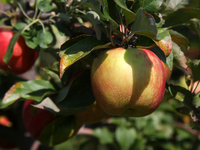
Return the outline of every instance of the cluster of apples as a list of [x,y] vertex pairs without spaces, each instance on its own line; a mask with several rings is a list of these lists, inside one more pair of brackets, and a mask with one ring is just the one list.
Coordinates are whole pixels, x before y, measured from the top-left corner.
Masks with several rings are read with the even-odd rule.
[[[96,123],[110,116],[117,116],[140,117],[151,114],[160,104],[163,98],[165,91],[165,84],[172,72],[169,69],[152,51],[144,49],[129,48],[127,49],[119,47],[101,53],[93,62],[91,70],[91,85],[96,101],[85,111],[74,115],[75,119],[74,129],[73,133],[63,138],[63,141],[67,140],[77,133],[81,126],[85,123]],[[9,42],[14,34],[11,30],[0,28],[0,43],[1,47],[0,56],[0,68],[15,74],[20,74],[25,72],[31,68],[37,58],[38,52],[26,46],[24,38],[21,35],[14,47],[12,58],[10,60],[8,65],[2,60],[6,52]],[[61,117],[57,116],[46,110],[38,109],[34,114],[31,109],[32,100],[26,100],[23,109],[23,118],[24,124],[27,130],[33,137],[38,138],[47,125]]]

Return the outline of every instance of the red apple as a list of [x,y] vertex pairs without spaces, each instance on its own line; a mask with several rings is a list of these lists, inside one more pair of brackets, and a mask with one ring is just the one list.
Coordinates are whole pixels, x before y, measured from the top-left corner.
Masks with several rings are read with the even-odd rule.
[[96,102],[96,100],[87,110],[82,112],[75,115],[77,118],[78,119],[83,122],[88,123],[96,123],[101,121],[107,118],[109,115],[102,110]]
[[3,60],[4,56],[6,52],[10,41],[14,34],[11,30],[11,29],[0,28],[0,43],[1,47],[0,56],[0,68],[1,68],[7,71],[11,72],[15,74],[21,74],[25,72],[31,68],[35,61],[37,57],[38,53],[37,51],[32,49],[27,46],[23,37],[21,36],[20,36],[15,45],[13,50],[13,54],[9,62],[9,67]]
[[[0,148],[5,149],[11,149],[16,148],[16,145],[13,143],[4,139],[0,138]],[[12,125],[12,123],[7,116],[1,115],[0,118],[0,125],[8,127],[11,127]]]
[[[71,123],[68,124],[65,122],[64,126],[60,125],[58,130],[58,128],[55,130],[56,126],[55,128],[56,125],[51,126],[50,130],[46,130],[45,129],[48,125],[54,121],[59,120],[60,118],[60,116],[56,116],[52,113],[46,110],[41,109],[37,109],[37,110],[34,114],[32,111],[30,105],[34,102],[31,100],[26,100],[26,101],[23,108],[23,118],[24,124],[27,130],[31,135],[37,139],[39,139],[43,144],[51,146],[58,144],[65,141],[70,138],[77,133],[79,129],[82,125],[83,124],[81,121],[81,123],[77,121],[74,119],[73,124]],[[65,128],[69,126],[69,130]],[[55,135],[52,137],[51,133]],[[56,134],[55,131],[59,131]],[[45,134],[43,131],[45,130]],[[70,129],[73,128],[72,130]],[[69,134],[64,134],[67,133]]]
[[12,126],[12,122],[8,119],[9,118],[3,115],[1,115],[0,118],[0,125],[7,126],[7,127],[11,127]]
[[161,61],[163,65],[165,73],[165,76],[166,82],[169,81],[170,78],[172,73],[172,69],[171,71],[167,66],[168,65],[164,65],[166,64]]
[[143,49],[136,49],[130,48],[126,49],[122,48],[115,48],[110,50],[103,52],[94,60],[91,71],[91,83],[93,92],[97,102],[103,111],[104,111],[108,114],[116,116],[121,116],[138,117],[145,116],[152,113],[160,104],[163,98],[165,91],[165,74],[163,66],[161,60],[152,51]]

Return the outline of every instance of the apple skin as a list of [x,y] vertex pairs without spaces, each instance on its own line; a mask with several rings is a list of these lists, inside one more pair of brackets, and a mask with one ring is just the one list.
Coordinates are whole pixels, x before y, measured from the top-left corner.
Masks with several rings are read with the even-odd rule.
[[109,115],[102,110],[96,102],[96,100],[92,105],[91,104],[87,110],[77,114],[75,116],[77,119],[85,123],[97,123],[109,117]]
[[161,60],[151,51],[143,49],[136,49],[130,48],[126,49],[119,47],[103,52],[94,60],[91,71],[91,83],[93,92],[97,102],[103,111],[110,115],[118,116],[139,117],[145,116],[150,114],[155,111],[160,104],[163,98],[165,91],[165,74],[163,66]]
[[165,78],[167,83],[168,82],[171,76],[172,72],[172,70],[171,70],[166,66],[168,65],[164,65],[166,64],[161,61],[163,65],[165,73]]
[[36,114],[33,114],[30,105],[34,102],[31,100],[26,100],[23,107],[23,121],[25,126],[27,130],[33,137],[37,138],[41,135],[40,134],[45,126],[55,120],[58,117],[53,116],[53,114],[47,110],[39,109],[36,112]]
[[8,71],[14,74],[21,74],[29,70],[33,65],[38,55],[38,51],[32,49],[27,46],[23,37],[21,35],[18,39],[15,45],[13,50],[13,54],[9,62],[9,68],[8,65],[3,61],[4,55],[5,55],[10,41],[14,34],[11,30],[11,29],[0,28],[0,43],[1,47],[0,56],[0,68],[1,68],[6,71]]

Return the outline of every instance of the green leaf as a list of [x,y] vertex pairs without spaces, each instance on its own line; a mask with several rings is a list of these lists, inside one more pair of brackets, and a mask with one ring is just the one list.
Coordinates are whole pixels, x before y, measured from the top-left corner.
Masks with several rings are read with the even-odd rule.
[[58,71],[53,69],[54,68],[51,68],[47,67],[42,69],[48,74],[50,78],[50,82],[59,88],[62,88],[62,84],[61,80],[59,76],[59,69]]
[[193,19],[191,19],[190,22],[190,26],[189,27],[193,29],[198,35],[200,38],[200,20],[195,18]]
[[193,60],[189,62],[190,70],[191,68],[193,78],[193,82],[195,82],[199,80],[200,80],[200,60]]
[[44,48],[48,48],[50,44],[51,44],[53,40],[53,36],[52,36],[51,32],[50,32],[46,30],[45,31],[41,30],[37,33],[37,37],[39,44],[40,47],[46,49]]
[[98,14],[96,12],[92,11],[88,11],[86,14],[86,16],[92,24],[94,26],[96,34],[97,39],[100,40],[101,38],[101,30],[99,26],[99,22],[100,18]]
[[5,94],[3,99],[0,104],[0,108],[5,108],[10,105],[14,103],[16,101],[20,99],[20,97],[18,93],[16,92],[16,88],[22,88],[22,86],[19,82],[15,84],[5,93]]
[[0,0],[1,3],[6,4],[8,4],[12,1],[10,0]]
[[176,110],[180,113],[184,114],[185,115],[189,115],[190,113],[190,109],[189,111],[188,107],[184,106],[182,107],[176,108]]
[[52,10],[53,8],[53,4],[52,6],[51,0],[42,0],[38,3],[38,7],[41,11],[46,12],[48,12]]
[[66,49],[64,54],[61,58],[60,63],[60,77],[62,77],[64,73],[67,69],[68,67],[89,54],[90,54],[90,52],[94,50],[96,46],[104,44],[103,43],[103,42],[96,39],[92,37],[89,37],[84,39],[80,41],[79,41],[71,46],[67,48]]
[[28,24],[21,22],[17,23],[14,27],[15,28],[18,30],[20,30],[27,26]]
[[18,82],[11,87],[6,93],[1,104],[0,108],[4,108],[14,103],[15,101],[23,99],[29,99],[34,100],[39,102],[40,101],[46,96],[48,95],[55,94],[55,92],[56,92],[54,88],[50,82],[45,80],[29,80],[31,81],[26,81]]
[[183,87],[175,85],[170,84],[168,88],[169,91],[172,96],[177,100],[183,103],[187,106],[190,107],[192,103],[193,97],[192,93]]
[[124,126],[118,126],[115,133],[117,142],[118,142],[121,148],[121,149],[125,150],[129,150],[131,146],[135,141],[137,134],[136,130],[133,128],[127,128]]
[[77,129],[75,119],[73,116],[68,116],[70,117],[61,117],[48,124],[42,131],[38,139],[40,142],[44,144],[49,146],[53,146],[63,142],[70,138],[75,134]]
[[[60,110],[61,110],[60,113],[62,115],[71,115],[82,111],[87,109],[89,105],[93,104],[95,100],[91,87],[90,78],[90,69],[86,69],[86,70],[76,78],[73,81],[69,86],[71,87],[67,88],[69,87],[64,88],[66,89],[66,91],[62,90],[62,91],[63,92],[58,94],[62,94],[58,97],[63,99],[59,100],[57,96],[55,102],[59,102],[57,105]],[[63,93],[64,91],[65,93]],[[66,94],[66,97],[65,95]]]
[[66,42],[62,44],[60,49],[59,56],[62,57],[67,49],[68,49],[74,44],[86,38],[91,37],[88,35],[82,34],[84,35],[81,35],[66,41]]
[[120,22],[121,16],[121,15],[117,7],[115,2],[113,1],[115,0],[103,0],[104,4],[103,9],[104,7],[103,11],[104,15],[105,15],[106,19],[110,21],[112,25],[112,29],[117,29],[119,26],[117,22]]
[[135,21],[136,17],[136,14],[129,9],[126,4],[124,0],[114,0],[118,6],[119,5],[121,7],[124,14],[126,20],[126,24],[127,26]]
[[142,10],[147,11],[149,13],[153,13],[160,7],[163,2],[163,0],[137,0],[134,5],[133,8],[135,10],[139,10],[137,9],[142,8]]
[[170,8],[174,10],[176,10],[180,8],[188,7],[193,8],[191,7],[195,8],[193,7],[198,7],[198,0],[168,0],[166,3],[166,5]]
[[188,8],[183,8],[179,9],[176,11],[168,15],[165,19],[165,26],[167,27],[171,26],[182,25],[184,23],[186,23],[190,21],[190,19],[191,19],[195,18],[200,19],[200,9]]
[[188,51],[189,44],[189,40],[184,36],[178,32],[177,32],[173,30],[169,30],[170,36],[171,34],[172,41],[176,43],[184,53],[187,53]]
[[44,109],[49,111],[53,113],[58,113],[60,110],[55,104],[51,98],[50,97],[46,97],[41,103],[35,105],[31,105],[33,106],[40,109]]
[[13,53],[14,47],[18,39],[21,34],[21,31],[20,31],[15,34],[13,36],[10,41],[5,55],[4,56],[3,61],[8,65],[9,65],[9,61],[11,58]]
[[131,27],[131,31],[136,34],[138,34],[146,36],[152,39],[154,39],[156,37],[157,33],[157,29],[155,20],[153,16],[144,11],[140,9],[139,9],[136,14],[136,18],[135,21]]
[[168,68],[172,71],[173,67],[173,60],[174,56],[173,58],[173,52],[171,53],[170,54],[166,59],[166,64]]
[[72,18],[73,17],[67,14],[61,13],[59,13],[58,16],[59,17],[66,22],[70,22],[70,21]]
[[112,144],[114,141],[114,136],[112,132],[110,131],[105,127],[100,127],[102,128],[97,128],[93,130],[94,134],[94,136],[98,137],[98,139],[99,139],[101,144]]
[[180,47],[174,42],[172,42],[172,49],[174,60],[174,65],[176,65],[177,66],[185,69],[188,70],[189,68],[187,60],[183,52],[182,52]]

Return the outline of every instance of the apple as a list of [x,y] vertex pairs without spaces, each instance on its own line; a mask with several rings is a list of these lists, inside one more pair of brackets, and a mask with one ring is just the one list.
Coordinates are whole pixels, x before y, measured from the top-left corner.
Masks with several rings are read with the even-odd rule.
[[[16,145],[13,143],[2,138],[0,138],[0,148],[5,149],[11,149],[16,148]],[[12,123],[7,116],[1,115],[0,118],[0,125],[8,127],[11,127],[12,125]]]
[[200,90],[200,84],[197,83],[200,81],[196,81],[195,83],[194,81],[193,88],[191,89],[191,85],[189,86],[189,90],[190,88],[192,92],[194,92],[195,89],[195,93],[198,93]]
[[96,101],[91,105],[90,105],[88,109],[82,112],[75,115],[76,117],[76,118],[85,123],[96,123],[101,121],[107,118],[108,117],[110,116],[102,110],[96,102]]
[[97,102],[103,111],[110,115],[118,116],[139,117],[145,116],[150,114],[155,111],[160,104],[163,98],[165,91],[165,74],[163,66],[161,61],[151,50],[131,48],[126,49],[119,47],[106,51],[102,52],[94,61],[92,65],[91,74],[91,84],[94,95]]
[[0,118],[0,125],[6,126],[7,127],[11,127],[12,126],[12,122],[8,119],[9,118],[3,115],[1,115]]
[[171,71],[167,66],[168,65],[164,65],[166,64],[162,62],[164,61],[161,61],[163,65],[165,73],[165,76],[166,82],[169,81],[170,78],[172,73],[172,69]]
[[9,62],[9,65],[8,65],[3,61],[4,55],[5,55],[10,41],[14,34],[11,30],[11,29],[0,28],[0,43],[1,47],[0,56],[0,68],[4,70],[8,71],[15,74],[21,74],[29,70],[33,65],[38,55],[38,53],[37,51],[32,49],[27,46],[23,37],[21,36],[20,35],[15,45],[13,50],[13,54]]
[[[73,128],[72,126],[71,127],[72,123],[68,123],[71,125],[69,125],[65,122],[64,121],[65,124],[60,126],[56,130],[56,125],[51,126],[50,130],[45,130],[45,129],[48,125],[54,121],[60,121],[58,120],[62,117],[58,116],[56,116],[52,113],[46,110],[42,109],[37,109],[36,112],[32,112],[30,104],[34,103],[33,102],[32,100],[26,100],[24,104],[23,111],[23,121],[25,126],[27,130],[33,137],[37,139],[41,142],[46,145],[52,146],[60,143],[65,141],[70,138],[77,133],[79,129],[83,124],[83,123],[76,120],[73,123]],[[69,131],[65,127],[65,126],[70,128]],[[50,135],[53,134],[54,134],[54,136]],[[54,132],[59,131],[56,133]],[[72,127],[73,129],[71,130]],[[64,134],[67,133],[69,134]],[[50,141],[50,145],[49,143]]]

